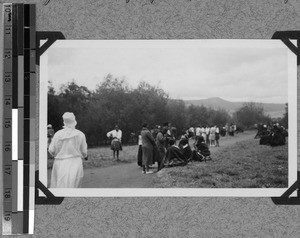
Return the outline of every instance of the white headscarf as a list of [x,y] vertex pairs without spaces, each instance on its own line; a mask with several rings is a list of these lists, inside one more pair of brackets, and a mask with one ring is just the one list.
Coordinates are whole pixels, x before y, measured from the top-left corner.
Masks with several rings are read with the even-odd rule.
[[75,117],[75,115],[73,113],[69,112],[65,112],[62,117],[63,117],[64,127],[65,128],[69,128],[74,129],[77,124]]

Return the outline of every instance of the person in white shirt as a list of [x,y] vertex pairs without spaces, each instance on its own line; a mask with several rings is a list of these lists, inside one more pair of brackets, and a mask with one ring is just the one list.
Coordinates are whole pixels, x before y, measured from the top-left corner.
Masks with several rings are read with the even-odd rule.
[[201,136],[202,130],[201,132],[201,127],[199,126],[200,127],[196,127],[195,131],[196,137],[197,138]]
[[52,170],[51,179],[51,188],[77,188],[81,186],[83,175],[83,169],[82,158],[87,159],[87,146],[85,134],[75,128],[77,123],[74,114],[69,112],[67,112],[62,115],[64,125],[63,129],[60,130],[55,133],[51,142],[48,150],[51,155],[55,158]]
[[117,162],[119,159],[119,151],[122,150],[122,145],[121,141],[122,137],[122,132],[119,128],[118,125],[116,125],[114,130],[111,131],[107,133],[107,137],[112,139],[111,144],[111,148],[113,151],[113,158],[115,159],[116,155],[117,157]]
[[206,139],[206,129],[203,127],[201,127],[201,135],[204,139],[205,141]]

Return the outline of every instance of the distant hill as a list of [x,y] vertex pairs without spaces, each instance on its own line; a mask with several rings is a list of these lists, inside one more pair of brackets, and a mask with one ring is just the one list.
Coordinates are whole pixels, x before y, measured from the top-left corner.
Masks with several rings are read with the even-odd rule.
[[[192,104],[196,106],[200,106],[202,105],[206,107],[209,107],[216,110],[221,109],[227,110],[230,115],[240,108],[246,103],[244,102],[231,102],[218,97],[214,97],[212,98],[196,100],[184,100],[184,101],[187,107],[188,106]],[[285,104],[265,103],[261,103],[262,107],[264,108],[264,112],[272,118],[275,118],[282,117],[285,112]]]

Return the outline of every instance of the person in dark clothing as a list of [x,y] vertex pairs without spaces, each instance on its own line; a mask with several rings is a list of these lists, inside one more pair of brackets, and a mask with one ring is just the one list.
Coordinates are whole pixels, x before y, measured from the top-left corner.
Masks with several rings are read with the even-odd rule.
[[139,131],[138,140],[138,147],[137,162],[138,166],[142,167],[142,140],[140,132]]
[[190,161],[192,159],[193,153],[193,152],[190,147],[189,143],[189,139],[187,134],[183,134],[179,142],[179,145],[178,145],[186,159],[188,160],[186,161]]
[[209,146],[205,143],[204,139],[201,135],[197,140],[194,145],[195,149],[193,157],[193,160],[205,160],[205,162],[207,158],[211,159],[210,154]]
[[149,171],[149,165],[151,165],[153,164],[154,152],[154,146],[156,146],[154,137],[153,136],[147,127],[149,126],[145,123],[144,122],[143,127],[141,132],[142,146],[142,161],[143,173],[148,174],[153,173],[153,171]]
[[182,151],[179,147],[175,145],[175,140],[171,139],[170,142],[170,146],[167,150],[165,158],[163,162],[163,166],[165,167],[182,166],[186,165],[188,162],[187,158],[184,155]]
[[161,168],[161,163],[163,160],[166,154],[166,150],[165,143],[166,137],[164,136],[167,132],[167,130],[164,126],[163,128],[159,128],[159,130],[156,137],[156,147],[153,149],[156,150],[157,148],[157,155],[154,151],[154,156],[156,157],[155,161],[156,160],[158,164],[158,172]]
[[282,129],[279,125],[274,125],[270,132],[266,135],[262,136],[259,142],[260,145],[271,145],[272,147],[276,146],[285,145],[286,141],[285,134]]

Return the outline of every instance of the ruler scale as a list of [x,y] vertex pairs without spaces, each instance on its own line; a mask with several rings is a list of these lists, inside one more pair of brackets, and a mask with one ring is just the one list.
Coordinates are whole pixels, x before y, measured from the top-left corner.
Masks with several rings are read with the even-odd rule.
[[[34,176],[30,176],[30,171],[34,172],[35,170],[34,164],[35,152],[35,114],[30,113],[35,107],[35,71],[35,43],[36,45],[35,36],[35,5],[25,5],[24,8],[24,77],[24,192],[23,196],[24,206],[23,217],[24,215],[23,225],[24,233],[33,233],[33,230],[29,227],[33,227],[34,205],[35,194],[34,193],[34,184],[35,186]],[[32,147],[34,152],[32,152],[31,147]]]
[[12,29],[13,33],[12,44],[12,51],[13,55],[12,62],[12,103],[12,131],[11,129],[12,137],[12,222],[13,220],[12,227],[12,234],[17,234],[19,233],[16,226],[19,222],[15,222],[18,218],[18,206],[17,208],[18,202],[17,200],[18,196],[18,176],[17,172],[18,168],[18,39],[17,41],[18,35],[18,29],[17,25],[18,17],[18,9],[17,4],[12,4]]
[[34,4],[29,4],[29,18],[30,16],[29,23],[30,31],[29,35],[30,53],[30,85],[29,89],[30,101],[29,105],[30,105],[29,109],[30,125],[29,132],[30,130],[29,143],[29,155],[30,153],[29,162],[29,210],[29,225],[28,223],[29,234],[33,234],[34,220],[35,193],[35,137],[36,129],[35,131],[36,121],[36,63],[36,9]]
[[19,157],[22,152],[20,146],[20,133],[21,129],[19,126],[22,116],[22,108],[20,108],[20,101],[22,100],[19,96],[19,90],[22,84],[20,78],[22,65],[21,54],[22,34],[21,30],[22,26],[19,25],[22,24],[21,18],[22,10],[19,4],[12,4],[13,14],[13,25],[13,35],[12,48],[13,56],[12,75],[13,97],[12,120],[12,186],[12,222],[12,234],[21,234],[23,230],[21,226],[21,214],[22,206],[19,195],[22,194],[22,189],[20,186],[20,182],[23,176],[22,175],[21,160],[19,160]]
[[4,68],[3,77],[3,136],[3,202],[2,235],[19,234],[33,234],[34,217],[35,185],[35,112],[35,95],[36,86],[35,53],[36,49],[35,34],[35,4],[9,4],[3,4],[4,47],[3,64]]
[[12,19],[13,15],[12,4],[4,4],[3,8],[4,20],[3,18],[4,28],[4,45],[3,66],[4,70],[3,91],[4,100],[3,121],[3,144],[4,142],[3,151],[3,197],[3,205],[2,234],[7,235],[12,234],[12,168],[12,107],[13,103],[12,90],[12,60],[13,56],[12,49],[13,34],[12,25]]
[[[24,144],[24,188],[23,199],[24,203],[23,222],[23,232],[28,234],[29,216],[29,170],[30,172],[29,164],[29,160],[30,156],[29,151],[29,143],[28,143],[30,135],[30,119],[25,117],[25,113],[24,116]],[[30,61],[29,54],[29,50],[30,46],[29,42],[30,32],[30,19],[29,15],[30,15],[29,5],[25,5],[24,8],[24,92],[23,90],[24,96],[24,112],[29,110],[28,106],[25,102],[26,102],[25,98],[30,92],[30,71],[28,66]]]

